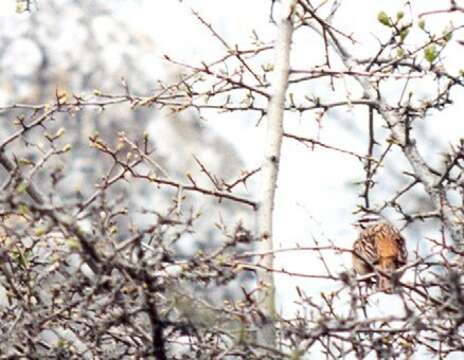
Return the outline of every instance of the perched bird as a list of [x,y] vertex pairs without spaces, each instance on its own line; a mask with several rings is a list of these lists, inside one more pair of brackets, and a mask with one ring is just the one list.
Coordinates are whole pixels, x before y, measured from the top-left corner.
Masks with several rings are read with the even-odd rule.
[[[370,273],[376,269],[388,274],[407,263],[407,251],[404,238],[400,234],[398,230],[387,220],[381,216],[376,214],[369,214],[364,216],[358,221],[357,225],[360,229],[360,233],[358,239],[354,242],[352,260],[354,269],[357,273],[362,275]],[[390,293],[393,287],[393,283],[392,279],[378,272],[378,288],[382,291]]]

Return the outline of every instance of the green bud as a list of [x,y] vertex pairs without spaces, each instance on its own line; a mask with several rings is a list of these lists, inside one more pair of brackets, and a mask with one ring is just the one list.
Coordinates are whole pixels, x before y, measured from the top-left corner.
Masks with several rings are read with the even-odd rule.
[[27,188],[27,184],[25,182],[21,182],[16,188],[17,195],[18,194],[23,194],[25,192]]
[[425,20],[423,19],[421,19],[418,24],[418,25],[421,30],[425,30]]
[[391,23],[389,18],[386,12],[384,11],[380,11],[378,14],[377,19],[380,23],[386,26],[391,27]]
[[452,35],[453,35],[451,31],[447,30],[443,31],[443,37],[446,42],[448,42],[452,39]]
[[400,38],[402,42],[403,42],[408,35],[409,33],[409,29],[406,28],[401,31],[400,32]]
[[34,229],[34,231],[35,235],[39,237],[44,235],[44,233],[45,235],[47,230],[46,228],[42,226],[39,226]]
[[435,61],[438,56],[438,52],[435,45],[429,45],[424,51],[424,56],[427,61],[431,64]]

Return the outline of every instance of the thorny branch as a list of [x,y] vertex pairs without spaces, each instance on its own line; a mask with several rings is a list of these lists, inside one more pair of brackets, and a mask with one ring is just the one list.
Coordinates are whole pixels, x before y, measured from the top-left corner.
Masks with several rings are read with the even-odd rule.
[[[334,14],[340,7],[339,1],[323,1],[316,6],[309,0],[294,1],[292,11],[296,32],[317,31],[321,37],[322,64],[295,69],[289,68],[289,19],[283,18],[285,42],[264,43],[255,32],[252,46],[233,45],[199,12],[193,14],[225,51],[224,55],[201,64],[183,63],[166,54],[164,60],[183,69],[174,81],[158,84],[149,95],[134,94],[123,80],[123,93],[58,94],[51,103],[35,104],[17,103],[0,107],[8,130],[0,141],[0,164],[6,174],[0,197],[0,270],[2,329],[0,333],[0,352],[10,357],[111,358],[108,352],[117,351],[113,358],[246,358],[295,359],[311,354],[322,354],[329,359],[348,357],[409,358],[417,352],[442,358],[464,350],[463,322],[464,300],[462,288],[464,193],[463,179],[464,147],[462,140],[448,147],[440,166],[433,166],[421,149],[420,123],[430,114],[453,106],[452,90],[464,86],[462,74],[449,73],[440,56],[462,25],[451,26],[437,36],[424,25],[424,42],[414,46],[404,41],[417,24],[406,13],[378,18],[391,33],[370,56],[360,59],[351,54],[351,47],[358,44],[354,36],[337,26]],[[350,258],[353,252],[342,239],[313,238],[315,245],[278,248],[270,246],[253,249],[263,237],[272,238],[272,221],[257,233],[242,223],[231,224],[225,216],[209,227],[218,242],[213,249],[200,247],[185,255],[180,249],[194,239],[207,237],[197,225],[204,215],[196,207],[198,199],[214,199],[214,206],[233,205],[251,210],[249,217],[257,210],[258,201],[240,192],[259,175],[272,180],[266,194],[272,199],[280,154],[280,142],[267,152],[267,165],[240,170],[232,179],[225,180],[200,156],[193,155],[197,166],[209,183],[201,186],[199,176],[187,174],[175,179],[146,134],[130,135],[119,129],[114,137],[103,132],[84,140],[97,161],[105,165],[91,191],[62,195],[59,186],[65,179],[55,162],[69,162],[73,150],[66,137],[67,125],[91,109],[105,110],[118,106],[136,110],[151,108],[175,114],[191,109],[202,118],[208,110],[221,113],[248,112],[253,126],[265,117],[273,120],[275,141],[282,137],[308,145],[315,152],[322,148],[355,160],[360,181],[355,185],[360,194],[360,209],[395,213],[404,220],[403,231],[416,227],[431,227],[442,230],[421,238],[408,263],[391,276],[398,277],[395,297],[403,313],[399,315],[381,316],[374,311],[382,305],[382,296],[370,285],[376,275],[355,276],[346,264],[335,266],[332,260]],[[283,132],[283,118],[292,112],[299,114],[302,122],[316,118],[321,129],[334,110],[352,111],[361,107],[369,110],[368,122],[358,119],[366,152],[356,151],[335,139],[325,142],[314,135]],[[262,290],[270,286],[269,299],[272,306],[274,287],[271,280],[275,273],[284,279],[305,279],[316,287],[319,280],[330,290],[311,295],[295,287],[297,312],[287,317],[263,307]],[[168,207],[158,207],[159,197],[152,207],[132,206],[126,194],[141,181],[157,195],[167,195]],[[312,254],[317,263],[302,272],[264,260],[286,254]],[[397,151],[408,161],[409,167],[395,172],[399,183],[389,184],[388,195],[380,191]],[[432,77],[438,86],[425,101],[416,101],[412,90],[415,80]],[[398,101],[392,101],[382,86],[390,81],[405,81]],[[463,11],[458,1],[449,1],[449,7],[422,13],[420,18]],[[329,100],[318,93],[298,95],[298,87],[319,88],[322,80],[331,91]],[[237,280],[241,292],[216,301],[215,295]],[[361,87],[361,94],[340,96],[341,83]],[[281,92],[271,89],[270,72],[281,70]],[[284,45],[282,63],[270,64],[267,57]],[[61,340],[47,343],[43,331],[51,331]],[[272,323],[272,331],[267,337],[257,336]],[[150,219],[143,225],[136,223],[140,215]],[[422,202],[412,201],[423,188]],[[257,284],[244,281],[259,274]],[[198,289],[211,291],[200,297]],[[298,36],[291,46],[299,48]],[[272,200],[267,207],[272,215]]]

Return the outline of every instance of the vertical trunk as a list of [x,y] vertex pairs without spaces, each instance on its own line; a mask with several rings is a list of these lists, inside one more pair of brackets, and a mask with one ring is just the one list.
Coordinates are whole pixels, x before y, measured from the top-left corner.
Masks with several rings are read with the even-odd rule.
[[[274,79],[271,99],[269,103],[267,115],[267,129],[264,158],[262,165],[262,183],[258,213],[258,225],[260,250],[266,254],[259,259],[259,263],[268,269],[273,269],[273,238],[272,227],[274,200],[278,174],[283,131],[283,118],[286,92],[288,85],[289,61],[290,49],[293,27],[291,18],[297,0],[285,0],[285,10],[278,24],[278,33],[275,45],[275,58]],[[258,330],[258,342],[275,348],[276,338],[274,322],[275,314],[275,290],[273,274],[271,271],[261,270],[258,274],[258,280],[261,288],[260,303],[260,309],[265,317],[265,323]]]

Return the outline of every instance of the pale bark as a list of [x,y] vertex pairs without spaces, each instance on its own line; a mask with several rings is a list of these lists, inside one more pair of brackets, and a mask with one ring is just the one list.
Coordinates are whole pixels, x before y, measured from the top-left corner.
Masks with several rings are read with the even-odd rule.
[[[262,178],[260,201],[258,212],[258,223],[260,251],[266,254],[260,258],[260,264],[267,269],[272,269],[274,257],[272,253],[273,247],[273,217],[274,201],[277,184],[283,134],[283,121],[285,98],[288,85],[290,48],[293,30],[292,16],[296,0],[287,0],[281,18],[278,23],[277,36],[275,47],[275,57],[274,78],[272,96],[268,107],[266,140],[261,174]],[[261,270],[258,274],[258,280],[263,289],[260,298],[261,310],[265,318],[264,324],[258,331],[258,341],[269,346],[275,346],[276,342],[275,328],[273,322],[275,315],[275,293],[274,276],[271,271]]]

